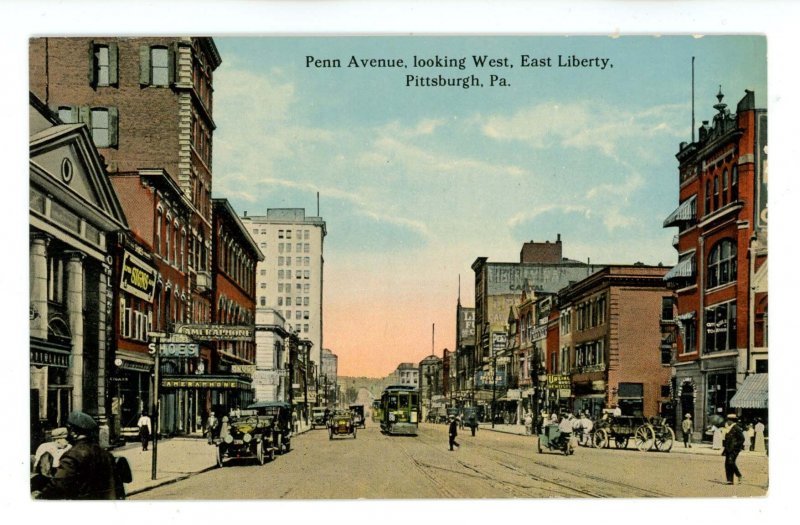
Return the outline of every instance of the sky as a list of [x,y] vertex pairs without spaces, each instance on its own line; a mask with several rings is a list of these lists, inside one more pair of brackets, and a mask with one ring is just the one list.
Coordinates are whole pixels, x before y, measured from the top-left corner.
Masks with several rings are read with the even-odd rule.
[[[401,361],[415,362],[455,345],[455,310],[461,281],[461,305],[474,306],[474,273],[470,267],[478,256],[497,262],[518,262],[522,242],[562,239],[564,257],[613,264],[674,264],[678,257],[670,242],[677,229],[661,227],[665,217],[678,206],[677,154],[679,142],[691,140],[692,60],[695,56],[695,125],[712,118],[720,87],[732,112],[747,89],[755,91],[757,106],[767,106],[767,38],[752,36],[491,36],[307,37],[215,38],[223,63],[214,73],[214,195],[228,197],[239,213],[264,214],[267,208],[298,207],[315,216],[317,192],[328,233],[324,246],[324,346],[339,356],[339,375],[387,376]],[[477,77],[482,87],[408,87],[406,76]],[[347,67],[352,59],[402,59],[408,67]],[[509,67],[475,67],[475,57],[507,58]],[[332,66],[337,59],[341,67],[315,67],[316,61]],[[586,58],[583,68],[566,65]]]

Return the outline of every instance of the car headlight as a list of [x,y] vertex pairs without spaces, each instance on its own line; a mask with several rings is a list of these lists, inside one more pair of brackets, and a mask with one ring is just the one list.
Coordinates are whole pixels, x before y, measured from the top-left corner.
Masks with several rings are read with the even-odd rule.
[[243,440],[245,443],[249,443],[252,439],[252,435],[248,433],[245,433],[243,436]]
[[234,438],[233,437],[231,434],[229,434],[224,437],[224,439],[225,443],[230,444],[232,443]]

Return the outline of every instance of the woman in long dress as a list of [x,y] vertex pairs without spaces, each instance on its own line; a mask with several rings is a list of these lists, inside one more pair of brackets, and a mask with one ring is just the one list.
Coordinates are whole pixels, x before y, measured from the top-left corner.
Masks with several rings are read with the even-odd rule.
[[712,425],[711,429],[712,433],[712,450],[722,450],[722,443],[723,437],[721,428],[717,427],[716,425]]

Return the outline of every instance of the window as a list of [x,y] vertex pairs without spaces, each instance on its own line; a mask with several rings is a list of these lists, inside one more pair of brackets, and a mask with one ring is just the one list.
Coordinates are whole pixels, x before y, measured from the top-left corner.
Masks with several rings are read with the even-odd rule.
[[711,213],[711,181],[707,179],[705,187],[704,204],[704,208],[705,214]]
[[278,243],[278,249],[279,253],[284,253],[284,243]]
[[286,306],[292,306],[292,304],[291,297],[287,297],[286,296],[285,301]]
[[266,283],[262,282],[261,284],[260,282],[260,288],[262,289],[266,289]]
[[170,251],[171,243],[171,217],[168,213],[166,217],[165,234],[165,250],[164,257],[166,261],[169,261],[171,250]]
[[284,285],[283,283],[279,283],[278,288],[278,292],[281,293],[284,291]]
[[110,146],[110,122],[108,108],[93,108],[91,111],[91,124],[92,138],[96,147],[100,148]]
[[300,270],[296,270],[295,277],[297,279],[301,279],[302,277],[302,271]]
[[306,283],[303,285],[303,289],[304,293],[309,293],[310,291],[310,284]]
[[58,114],[59,118],[63,123],[68,124],[73,124],[79,122],[78,113],[77,107],[71,106],[60,106],[58,109]]
[[308,243],[304,243],[304,253],[309,253],[310,251],[310,244]]
[[92,42],[91,46],[90,63],[90,83],[92,87],[114,86],[118,86],[118,49],[117,44],[113,43],[107,44],[97,44]]
[[284,277],[284,270],[279,270],[278,273],[278,279],[283,279]]
[[309,279],[310,277],[310,272],[309,270],[305,270],[304,273],[304,277],[305,279]]
[[278,297],[278,306],[283,306],[283,297],[281,296],[282,297]]
[[693,318],[682,320],[683,330],[682,329],[683,344],[683,353],[686,354],[697,352],[697,327],[696,320]]
[[287,253],[290,253],[292,250],[292,244],[290,243],[285,243],[285,249]]
[[728,176],[728,169],[724,169],[722,177],[722,206],[726,205],[728,202],[728,189],[729,185]]
[[280,256],[278,258],[278,266],[283,266],[284,264],[284,257]]
[[310,258],[308,257],[304,257],[303,260],[303,265],[305,266],[309,266],[310,262]]
[[155,250],[157,254],[161,254],[162,242],[161,236],[162,226],[162,210],[159,208],[156,213],[155,236],[154,240]]
[[161,47],[154,47],[150,49],[150,65],[151,73],[150,77],[151,81],[151,85],[158,86],[168,86],[170,81],[169,60],[169,52],[167,48]]
[[303,300],[303,306],[308,306],[309,304],[309,297],[304,297]]
[[[286,230],[286,239],[291,239],[292,237],[292,230]],[[290,246],[290,243],[287,243],[287,246]]]
[[260,244],[260,248],[262,248],[266,249],[267,245],[267,243],[265,242],[261,242]]
[[304,240],[308,240],[309,238],[309,230],[304,230],[303,232],[303,236]]
[[265,296],[261,296],[260,299],[260,306],[266,306],[266,298]]
[[737,344],[736,339],[737,334],[736,317],[736,301],[721,304],[705,309],[705,316],[706,338],[705,350],[707,353],[735,349]]
[[301,318],[301,311],[299,310],[298,309],[295,313],[295,318],[296,320],[300,320]]
[[737,275],[737,261],[736,248],[733,242],[728,239],[724,239],[713,247],[709,256],[708,263],[708,279],[707,284],[708,288],[719,286],[736,281]]
[[260,275],[262,276],[266,276],[266,269],[261,269],[260,271]]
[[109,50],[108,46],[102,45],[96,45],[94,51],[94,86],[108,86],[110,78],[109,73]]
[[278,230],[278,237],[279,239],[283,239],[284,237],[284,230]]
[[302,249],[303,243],[296,243],[296,252],[299,253],[303,250]]
[[285,261],[286,266],[291,266],[292,257],[287,257],[286,256]]
[[661,321],[670,321],[674,320],[674,309],[673,307],[674,303],[674,299],[672,296],[662,297],[662,306]]
[[296,285],[296,289],[297,293],[301,293],[300,292],[302,288],[302,284],[301,283],[297,283]]
[[295,261],[296,266],[301,266],[302,264],[302,257],[297,257],[296,256]]
[[309,326],[308,324],[304,324],[303,327],[303,331],[304,333],[308,333],[309,331]]
[[718,210],[719,206],[719,177],[715,176],[713,180],[713,208]]
[[303,313],[303,319],[308,320],[309,318],[309,312],[308,310],[304,310]]

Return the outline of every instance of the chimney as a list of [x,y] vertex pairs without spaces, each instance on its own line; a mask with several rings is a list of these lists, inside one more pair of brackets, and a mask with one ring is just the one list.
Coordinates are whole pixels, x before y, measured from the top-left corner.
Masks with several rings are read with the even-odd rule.
[[561,236],[559,232],[557,235],[557,239],[556,241],[557,243],[561,243]]

